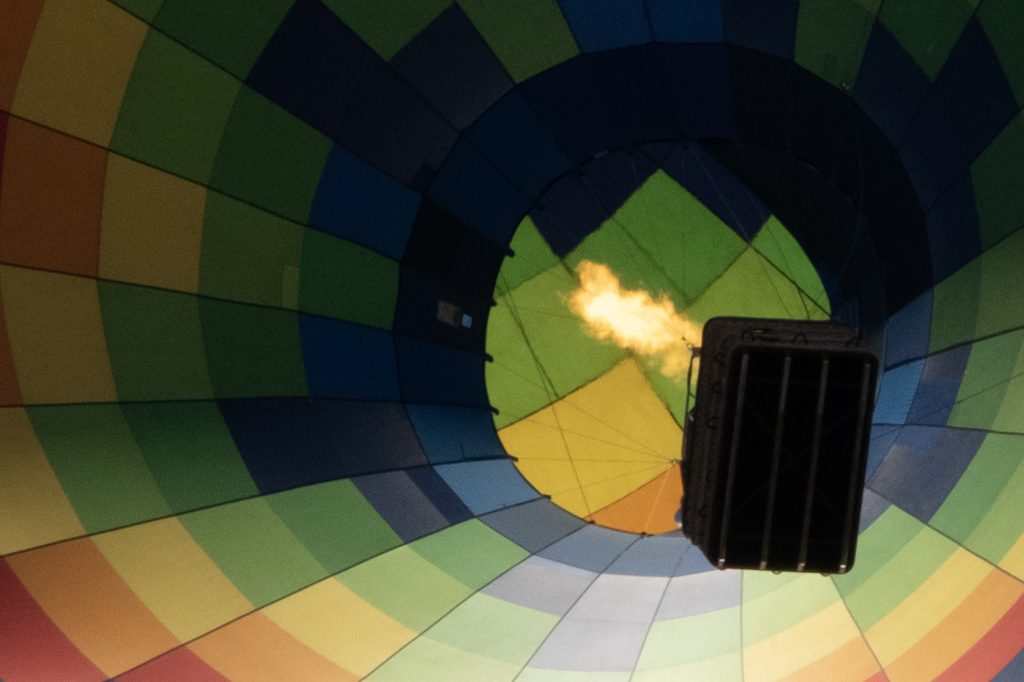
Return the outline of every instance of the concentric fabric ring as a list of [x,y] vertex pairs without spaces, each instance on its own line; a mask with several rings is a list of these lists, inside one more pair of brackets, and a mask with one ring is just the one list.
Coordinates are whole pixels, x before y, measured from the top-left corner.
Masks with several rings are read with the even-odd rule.
[[[926,2],[863,0],[382,0],[360,3],[337,0],[17,0],[0,7],[0,674],[3,680],[318,679],[616,680],[697,679],[1021,679],[1024,671],[1024,397],[1024,206],[1019,178],[1024,174],[1024,10],[1013,0]],[[678,532],[650,536],[588,525],[539,494],[520,474],[500,441],[485,375],[501,360],[487,355],[501,272],[515,271],[531,252],[516,230],[528,218],[554,256],[569,253],[660,171],[748,243],[774,218],[806,253],[832,314],[861,329],[880,352],[885,369],[874,419],[857,566],[840,577],[714,571]],[[460,325],[439,321],[439,301],[460,311]],[[698,240],[710,254],[722,239]]]

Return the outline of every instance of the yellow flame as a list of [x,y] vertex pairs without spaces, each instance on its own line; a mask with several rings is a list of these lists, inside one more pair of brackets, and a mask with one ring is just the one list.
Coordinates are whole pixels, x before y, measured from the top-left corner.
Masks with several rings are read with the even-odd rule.
[[701,329],[676,310],[672,301],[664,293],[655,298],[648,291],[622,289],[619,278],[605,265],[585,260],[576,267],[580,285],[570,296],[568,303],[571,310],[585,321],[588,332],[600,340],[609,340],[626,349],[659,363],[662,374],[680,381],[684,378],[691,354],[688,344],[699,345]]

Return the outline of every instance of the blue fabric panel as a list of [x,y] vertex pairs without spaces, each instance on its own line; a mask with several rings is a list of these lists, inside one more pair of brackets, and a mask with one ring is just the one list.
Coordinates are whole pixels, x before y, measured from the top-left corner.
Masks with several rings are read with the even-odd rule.
[[477,150],[529,197],[533,198],[556,177],[569,169],[569,161],[532,111],[521,93],[517,90],[512,90],[477,120],[465,133]]
[[347,476],[425,465],[427,460],[403,406],[395,403],[355,401],[317,401],[317,410],[322,429],[331,445],[332,456],[337,463],[336,467]]
[[[490,309],[490,299],[480,298],[452,285],[439,282],[422,274],[410,267],[404,267],[401,274],[394,332],[401,335],[460,348],[464,350],[483,353],[485,348],[487,322]],[[463,315],[468,315],[472,318],[471,327],[455,326],[439,320],[437,316],[440,301],[456,305]],[[493,285],[489,285],[479,291],[490,289]]]
[[963,173],[946,188],[927,214],[926,219],[933,276],[936,283],[950,276],[981,253],[982,247],[972,181],[969,173]]
[[[684,553],[679,564],[675,570],[675,576],[686,576],[698,574],[717,570],[708,560],[699,548],[691,545],[691,549]],[[739,575],[739,571],[735,571],[736,575]]]
[[599,156],[583,167],[581,180],[601,205],[610,218],[628,199],[658,168],[644,155],[632,150],[625,151],[615,151]]
[[735,134],[735,116],[728,48],[722,44],[705,45],[658,45],[662,69],[661,73],[666,95],[676,118],[676,124],[684,136],[689,139],[708,138],[732,138]]
[[890,502],[871,490],[865,487],[863,497],[858,533],[863,532],[891,506]]
[[503,457],[506,453],[497,436],[491,410],[445,406],[408,404],[406,408],[415,430],[430,462],[434,464],[475,459]]
[[563,176],[550,187],[544,194],[539,205],[535,206],[530,215],[538,229],[554,253],[563,256],[573,250],[588,235],[595,230],[610,217],[583,178],[582,174],[571,173]]
[[888,454],[890,449],[897,439],[900,432],[904,427],[900,426],[871,426],[868,459],[866,469],[866,480],[870,479],[881,463]]
[[924,361],[918,361],[887,371],[883,374],[874,412],[873,422],[877,424],[905,424],[924,366]]
[[328,157],[310,214],[309,223],[326,231],[375,250],[394,259],[399,259],[404,251],[420,200],[419,195],[376,170],[362,160],[336,145]]
[[971,351],[971,346],[964,346],[927,358],[924,368],[907,420],[913,424],[926,424],[940,426],[946,424],[956,401],[962,378],[968,362]]
[[687,148],[679,146],[666,162],[663,168],[725,223],[748,242],[754,238],[770,214],[760,199],[699,145],[695,143]]
[[648,13],[655,39],[660,42],[673,43],[710,43],[721,42],[723,37],[722,14],[720,0],[647,0]]
[[325,318],[299,315],[303,358],[310,395],[315,397],[356,398],[375,400],[396,401],[400,399],[392,335],[388,332]]
[[404,402],[413,403],[448,404],[470,407],[489,407],[483,374],[485,360],[484,355],[446,346],[402,337],[395,337],[400,381]]
[[446,519],[452,525],[472,518],[474,515],[460,498],[438,474],[433,467],[422,467],[408,470],[409,477]]
[[978,450],[986,434],[982,431],[911,426],[902,430],[895,444],[868,483],[870,488],[893,502],[923,522],[928,522],[958,481]]
[[480,518],[484,523],[531,553],[537,553],[587,524],[546,499],[542,498],[537,500],[487,514]]
[[352,481],[378,513],[406,543],[447,527],[451,524],[404,471],[356,477]]
[[434,468],[437,472],[476,516],[538,498],[539,493],[528,484],[510,459],[445,464]]
[[541,557],[594,572],[602,572],[630,545],[634,542],[637,536],[588,524],[539,553]]
[[646,43],[652,41],[647,22],[643,0],[559,0],[559,4],[582,52],[592,52]]
[[932,295],[930,289],[901,310],[890,317],[886,325],[885,340],[886,345],[885,362],[886,367],[924,356],[928,353],[929,347],[932,305]]
[[439,113],[398,77],[396,73],[330,10],[318,0],[297,0],[270,40],[247,78],[247,83],[257,91],[389,174],[407,183],[413,180],[427,161],[436,153],[435,146],[448,126]]
[[891,33],[879,21],[875,23],[862,59],[852,97],[874,121],[890,141],[895,144],[899,142],[915,116],[931,86],[926,75]]
[[454,3],[407,44],[389,61],[395,70],[400,74],[459,130],[464,129],[514,85],[504,68],[459,6]]
[[495,244],[506,245],[532,200],[506,178],[465,139],[460,139],[451,152],[430,187],[428,195],[440,205],[458,217],[465,224],[490,238]]
[[[704,571],[676,576],[670,581],[655,619],[662,621],[683,618],[737,606],[741,600],[742,572],[737,570],[723,571]],[[684,557],[696,556],[702,558],[701,551],[693,546]]]
[[722,0],[722,8],[726,41],[732,44],[781,57],[789,58],[793,57],[796,35],[797,20],[799,9],[799,0],[773,0],[769,3],[762,0]]
[[993,682],[1019,682],[1024,679],[1024,649],[994,678]]
[[640,538],[616,559],[605,572],[625,575],[670,577],[674,575],[684,553],[693,545],[680,534]]

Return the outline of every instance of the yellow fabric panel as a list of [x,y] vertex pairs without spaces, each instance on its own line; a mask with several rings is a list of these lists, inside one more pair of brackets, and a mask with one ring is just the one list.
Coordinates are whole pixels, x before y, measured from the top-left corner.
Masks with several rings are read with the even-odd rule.
[[883,666],[887,666],[909,649],[936,626],[970,595],[986,576],[989,570],[988,564],[962,548],[958,548],[919,588],[866,631],[865,635]]
[[889,665],[886,670],[891,680],[934,679],[954,663],[987,634],[1024,593],[1024,587],[1017,581],[998,570],[991,570],[987,576],[968,598],[963,601],[937,626],[905,653]]
[[53,471],[33,429],[25,410],[20,408],[0,409],[0,555],[6,554],[84,534],[84,530]]
[[360,676],[367,674],[415,637],[417,633],[399,623],[371,605],[334,578],[329,578],[265,608],[262,612],[285,631],[310,648],[337,665]]
[[195,541],[177,519],[170,518],[93,536],[93,540],[113,567],[150,610],[179,640],[188,641],[252,610],[252,606]]
[[840,648],[797,672],[784,678],[785,682],[819,682],[826,680],[837,682],[848,680],[852,682],[861,682],[870,678],[879,672],[879,666],[866,642],[862,637],[858,637]]
[[851,641],[860,639],[860,633],[844,603],[838,600],[798,623],[772,636],[745,647],[743,651],[745,679],[755,682],[759,680],[775,680],[798,671],[844,646]]
[[329,680],[333,681],[356,680],[357,676],[339,667],[288,634],[261,612],[256,612],[213,632],[189,645],[193,652],[228,679],[250,682],[279,682],[283,680]]
[[99,307],[99,299],[95,281],[78,277],[4,266],[0,266],[0,287],[12,352],[25,405],[35,404],[115,401],[117,396],[107,352],[107,347]]
[[77,648],[108,676],[115,676],[139,665],[179,645],[179,641],[159,622],[113,569],[90,538],[83,538],[45,547],[9,557],[7,561],[20,580],[51,619]]
[[206,193],[205,188],[114,154],[109,156],[104,194],[100,250],[99,273],[100,277],[195,293],[198,289],[200,250]]
[[106,0],[50,0],[41,13],[16,92],[13,108],[15,114],[105,147],[109,144],[120,108],[122,99],[138,53],[147,32],[147,26]]
[[1024,536],[1021,536],[1002,559],[999,563],[1000,567],[1022,580],[1024,580]]

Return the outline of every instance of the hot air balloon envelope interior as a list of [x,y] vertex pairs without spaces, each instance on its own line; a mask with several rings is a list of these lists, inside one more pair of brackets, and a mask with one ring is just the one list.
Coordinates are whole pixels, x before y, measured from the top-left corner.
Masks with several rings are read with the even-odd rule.
[[683,505],[683,530],[716,567],[845,574],[854,560],[878,361],[853,332],[835,323],[728,318],[715,318],[705,325],[695,408],[687,419],[683,467],[686,489]]

